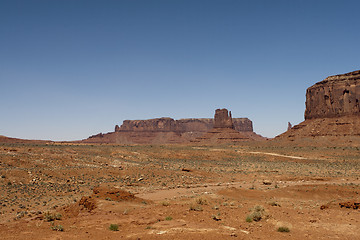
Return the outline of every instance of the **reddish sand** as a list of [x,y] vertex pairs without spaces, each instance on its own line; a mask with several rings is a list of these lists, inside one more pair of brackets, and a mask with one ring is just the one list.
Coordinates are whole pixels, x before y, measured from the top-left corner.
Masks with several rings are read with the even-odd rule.
[[[203,146],[197,145],[106,145],[23,143],[0,143],[0,225],[1,239],[217,239],[360,239],[360,210],[353,206],[360,202],[360,146],[352,141],[353,146],[328,145],[330,142],[273,142],[260,143],[252,142],[231,145]],[[257,205],[262,214],[260,221],[245,221]],[[111,224],[118,224],[118,231],[109,230]],[[287,227],[290,232],[279,232],[278,227]],[[350,207],[344,206],[349,201]]]

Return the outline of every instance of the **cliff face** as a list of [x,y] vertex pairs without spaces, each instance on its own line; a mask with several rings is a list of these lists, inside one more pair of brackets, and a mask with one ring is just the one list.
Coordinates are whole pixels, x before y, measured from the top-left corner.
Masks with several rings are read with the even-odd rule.
[[234,127],[232,119],[231,110],[229,113],[227,109],[216,109],[214,119],[214,128],[229,128],[234,129]]
[[337,117],[356,115],[360,115],[360,105],[359,101],[360,97],[360,71],[355,71],[345,74],[337,75],[328,77],[322,81],[308,88],[306,94],[306,104],[305,119]]
[[[115,132],[144,132],[148,131],[157,132],[168,132],[170,131],[182,133],[189,132],[206,132],[213,128],[216,120],[209,118],[201,118],[197,119],[195,118],[175,120],[171,118],[156,118],[158,119],[138,120],[125,120],[120,127],[115,126]],[[252,121],[247,118],[234,118],[232,120],[234,129],[238,131],[245,132],[253,132],[253,126]],[[221,120],[223,116],[217,117],[220,119],[218,125],[223,121],[228,121],[230,120]],[[231,123],[229,122],[227,123],[223,123],[226,124],[231,125]]]
[[232,119],[231,110],[229,113],[227,109],[216,109],[214,117],[214,124],[212,129],[205,134],[195,139],[191,140],[192,142],[205,143],[210,143],[214,144],[219,143],[224,143],[245,141],[254,140],[254,139],[239,132],[234,129],[234,125]]
[[171,118],[156,118],[158,119],[140,120],[127,120],[123,121],[123,124],[117,130],[118,132],[125,131],[141,132],[146,131],[162,132],[175,131],[177,127],[176,124],[175,120]]
[[[254,139],[255,140],[266,140],[263,137],[253,132],[253,126],[252,121],[247,118],[231,118],[231,114],[225,109],[216,109],[215,119],[209,118],[192,118],[175,120],[171,118],[160,118],[144,120],[125,120],[121,126],[116,125],[114,132],[103,134],[102,133],[92,136],[87,139],[83,140],[83,142],[94,143],[110,143],[129,144],[133,143],[144,144],[150,144],[185,143],[193,140],[215,129],[220,132],[216,134],[217,137],[223,139],[231,139],[231,141]],[[239,132],[242,132],[241,137]],[[222,131],[224,129],[227,131]]]
[[240,132],[253,132],[253,124],[251,120],[247,118],[233,118],[232,121],[233,121],[234,129]]
[[305,121],[291,128],[286,132],[276,138],[293,140],[297,139],[322,137],[322,139],[335,139],[335,141],[344,141],[345,137],[360,137],[360,109],[359,105],[360,93],[360,71],[355,71],[345,74],[331,76],[315,84],[307,89],[306,96],[306,100]]

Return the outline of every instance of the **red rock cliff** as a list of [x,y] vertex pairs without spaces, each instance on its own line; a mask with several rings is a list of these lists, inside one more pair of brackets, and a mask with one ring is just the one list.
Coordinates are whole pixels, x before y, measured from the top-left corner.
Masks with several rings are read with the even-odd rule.
[[[214,127],[214,119],[210,118],[195,118],[183,119],[175,120],[171,118],[156,118],[158,119],[138,120],[125,120],[120,127],[115,126],[115,132],[142,132],[146,131],[159,132],[166,132],[170,131],[183,133],[186,132],[206,132]],[[253,126],[252,121],[247,118],[232,118],[233,125],[235,130],[242,132],[253,132]],[[230,126],[230,123],[225,123]]]
[[140,132],[146,131],[161,132],[165,132],[176,131],[177,128],[175,120],[171,118],[155,118],[157,119],[141,120],[124,120],[122,125],[118,129],[117,127],[117,132],[125,131]]
[[360,106],[359,102],[360,96],[360,71],[355,71],[349,73],[338,75],[328,77],[322,81],[308,88],[306,94],[306,104],[305,119],[336,117],[356,115],[360,115]]
[[214,128],[230,128],[234,129],[233,120],[232,122],[231,110],[229,113],[227,109],[216,109],[214,119]]

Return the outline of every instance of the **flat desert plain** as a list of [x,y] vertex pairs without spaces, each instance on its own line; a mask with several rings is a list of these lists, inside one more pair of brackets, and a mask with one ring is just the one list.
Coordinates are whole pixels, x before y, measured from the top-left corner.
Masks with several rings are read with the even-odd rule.
[[0,143],[0,229],[1,239],[188,239],[341,239],[360,239],[360,148],[355,144],[341,145],[305,143],[267,141],[220,145],[109,145],[57,143]]

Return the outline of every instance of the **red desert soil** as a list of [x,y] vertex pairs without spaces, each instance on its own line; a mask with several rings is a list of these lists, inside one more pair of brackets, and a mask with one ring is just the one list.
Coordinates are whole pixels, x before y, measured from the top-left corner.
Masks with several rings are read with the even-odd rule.
[[[1,239],[168,239],[347,239],[360,239],[360,211],[357,207],[360,201],[360,141],[352,139],[350,146],[327,141],[298,142],[288,141],[248,142],[224,145],[112,145],[16,142],[0,143],[0,227]],[[279,227],[284,227],[285,232],[278,232]]]

